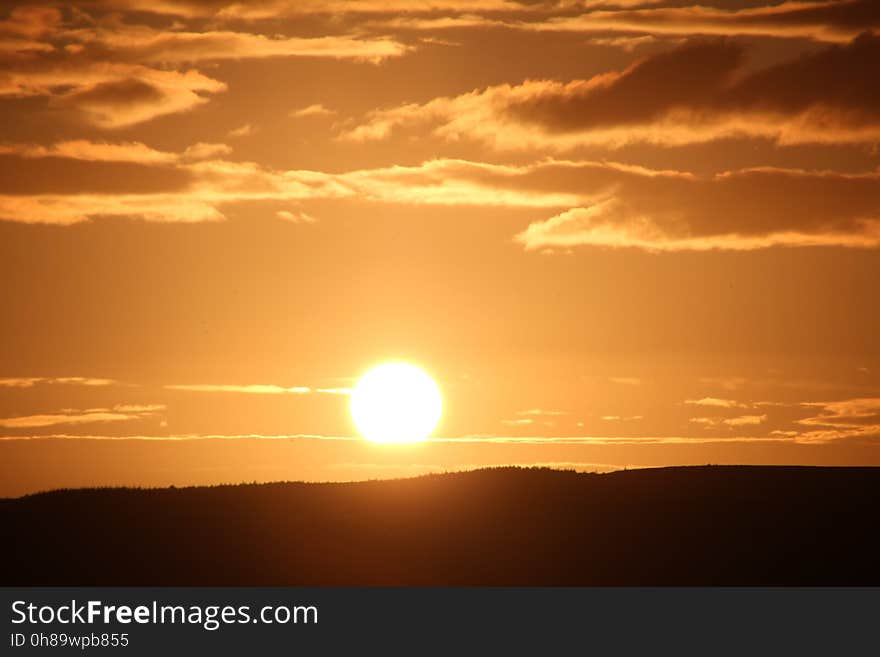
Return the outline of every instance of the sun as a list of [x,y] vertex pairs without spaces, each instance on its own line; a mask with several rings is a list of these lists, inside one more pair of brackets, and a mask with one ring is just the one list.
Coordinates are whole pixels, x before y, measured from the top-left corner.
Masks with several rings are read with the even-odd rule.
[[352,392],[350,409],[354,423],[363,437],[370,441],[380,443],[410,443],[425,440],[437,426],[442,412],[442,397],[436,384],[428,374],[418,367],[406,363],[394,362],[376,366],[363,375]]

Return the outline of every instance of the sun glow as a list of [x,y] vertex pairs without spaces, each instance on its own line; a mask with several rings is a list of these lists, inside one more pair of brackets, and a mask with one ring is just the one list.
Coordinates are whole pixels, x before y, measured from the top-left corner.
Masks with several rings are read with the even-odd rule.
[[375,367],[363,375],[352,392],[351,401],[351,412],[354,423],[365,439],[379,443],[410,443],[425,440],[437,426],[442,412],[442,399],[439,389],[431,377],[418,367],[404,363],[387,363]]

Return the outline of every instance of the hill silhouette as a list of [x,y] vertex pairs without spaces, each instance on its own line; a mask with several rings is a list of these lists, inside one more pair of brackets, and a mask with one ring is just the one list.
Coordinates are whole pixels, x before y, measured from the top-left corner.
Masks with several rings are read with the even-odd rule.
[[4,530],[0,578],[5,585],[873,585],[880,584],[880,543],[876,509],[880,494],[880,468],[706,466],[652,469],[593,474],[537,469],[502,468],[395,480],[348,483],[288,483],[171,489],[103,489],[65,490],[0,501],[0,521]]

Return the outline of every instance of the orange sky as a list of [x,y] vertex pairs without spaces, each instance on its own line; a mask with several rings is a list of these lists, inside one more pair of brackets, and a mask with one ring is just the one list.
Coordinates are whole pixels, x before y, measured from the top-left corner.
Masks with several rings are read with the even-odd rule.
[[[164,485],[287,479],[362,479],[495,464],[551,464],[587,470],[686,463],[880,464],[880,255],[880,4],[866,0],[785,3],[723,2],[444,0],[256,0],[9,2],[0,11],[0,497],[60,486],[119,484]],[[348,388],[370,366],[394,358],[418,363],[437,379],[447,407],[434,440],[417,446],[376,446],[359,439],[348,415]]]

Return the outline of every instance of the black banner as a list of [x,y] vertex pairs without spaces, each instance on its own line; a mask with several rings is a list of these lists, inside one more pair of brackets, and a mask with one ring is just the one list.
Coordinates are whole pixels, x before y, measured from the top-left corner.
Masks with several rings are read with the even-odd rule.
[[335,654],[353,650],[399,654],[446,650],[462,654],[512,652],[550,655],[571,648],[589,652],[641,655],[656,651],[704,655],[733,650],[762,654],[794,654],[799,651],[845,654],[876,647],[880,588],[298,588],[2,588],[4,655],[74,653],[134,655],[236,655],[255,650],[261,655]]

